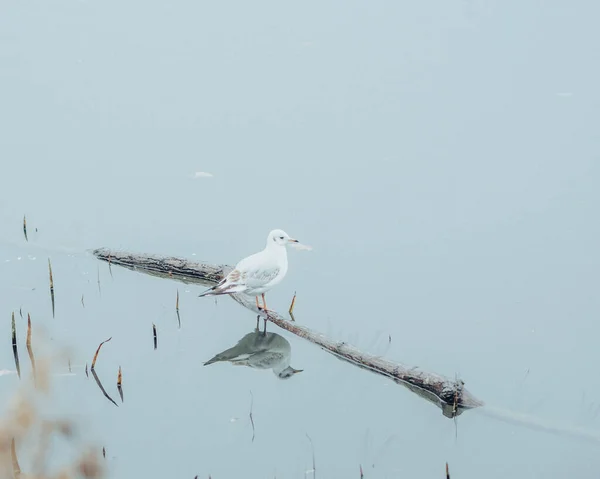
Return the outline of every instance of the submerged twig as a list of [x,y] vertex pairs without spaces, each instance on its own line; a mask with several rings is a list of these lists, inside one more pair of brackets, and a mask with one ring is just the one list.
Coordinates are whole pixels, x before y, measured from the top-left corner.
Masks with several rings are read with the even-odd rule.
[[446,479],[450,479],[450,475],[449,470],[448,462],[446,462],[446,468],[445,466],[446,472]]
[[94,369],[92,367],[91,371],[92,375],[94,378],[98,386],[102,392],[105,397],[116,406],[118,407],[118,405],[110,396],[106,391],[103,386],[101,382]]
[[85,368],[85,373],[87,378],[89,378],[88,369],[88,365],[86,361]]
[[117,388],[122,402],[124,402],[124,400],[122,388],[122,373],[121,366],[119,366],[118,373],[117,384]]
[[315,455],[314,448],[312,440],[308,434],[306,434],[306,436],[310,442],[312,454],[312,466],[313,478],[316,479],[316,470]]
[[50,258],[48,258],[49,274],[50,288],[50,292],[52,305],[52,309],[53,319],[55,316],[55,305],[54,286],[53,277],[51,263]]
[[28,312],[28,319],[27,317],[28,324],[27,331],[26,346],[32,367],[33,376],[34,380],[34,384],[36,384],[36,368],[35,359],[32,348],[31,343],[31,339],[32,331],[30,314]]
[[179,292],[177,289],[176,304],[176,311],[178,322],[178,327],[180,330],[181,326],[181,323],[179,309]]
[[19,379],[21,378],[20,365],[18,354],[18,350],[16,334],[15,316],[13,310],[12,315],[11,327],[12,331],[12,345],[14,358]]
[[103,344],[110,341],[113,338],[111,337],[106,340],[101,342],[98,347],[93,358],[93,360],[91,366],[91,371],[93,372],[95,368],[96,361],[100,350]]
[[102,449],[103,458],[106,458],[106,451],[104,446]]
[[84,294],[82,294],[81,299],[81,303],[84,308],[85,308],[84,298]]
[[153,322],[152,324],[153,330],[153,340],[154,348],[156,351],[157,347],[157,333],[156,326]]
[[252,442],[254,442],[255,436],[255,427],[253,419],[253,395],[251,390],[250,392],[251,398],[251,402],[249,416],[252,427]]

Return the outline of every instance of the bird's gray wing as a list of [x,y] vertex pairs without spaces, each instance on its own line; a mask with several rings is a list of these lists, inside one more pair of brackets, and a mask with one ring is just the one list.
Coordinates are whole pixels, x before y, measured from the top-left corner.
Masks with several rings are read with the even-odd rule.
[[247,286],[251,288],[265,285],[271,281],[276,278],[280,271],[280,267],[269,267],[271,268],[260,269],[256,269],[250,270],[244,273],[244,281]]
[[266,369],[271,368],[280,363],[284,357],[284,355],[276,351],[267,350],[254,354],[247,360],[247,365],[254,368],[259,369]]

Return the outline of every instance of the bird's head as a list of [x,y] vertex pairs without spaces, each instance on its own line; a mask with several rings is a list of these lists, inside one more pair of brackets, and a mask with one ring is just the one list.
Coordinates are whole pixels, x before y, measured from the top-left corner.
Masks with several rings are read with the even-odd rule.
[[275,229],[270,232],[268,236],[267,243],[269,245],[274,243],[281,246],[285,246],[292,243],[298,243],[298,240],[292,238],[284,231],[280,229]]
[[287,379],[298,373],[304,371],[302,370],[297,370],[289,366],[283,370],[276,375],[281,379]]

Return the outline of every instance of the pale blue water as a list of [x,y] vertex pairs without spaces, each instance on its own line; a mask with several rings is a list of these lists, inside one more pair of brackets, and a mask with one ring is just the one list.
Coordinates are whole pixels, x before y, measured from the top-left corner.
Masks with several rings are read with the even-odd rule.
[[[597,5],[590,3],[435,2],[426,4],[337,2],[269,3],[123,2],[60,1],[4,4],[0,16],[0,141],[3,187],[0,191],[0,312],[6,320],[0,369],[15,369],[9,339],[11,311],[31,311],[35,332],[46,328],[56,347],[70,345],[73,376],[57,376],[54,407],[82,422],[89,440],[106,448],[110,477],[303,477],[312,467],[311,437],[319,478],[358,477],[361,463],[367,478],[442,477],[446,460],[454,478],[594,477],[600,465],[597,445],[504,423],[466,411],[456,425],[432,405],[386,380],[341,362],[310,344],[279,330],[292,346],[292,366],[305,371],[283,382],[269,372],[223,364],[201,365],[254,329],[255,316],[229,299],[196,298],[202,289],[152,277],[100,264],[101,296],[97,286],[98,262],[84,251],[98,246],[230,263],[262,248],[269,229],[281,228],[315,249],[290,252],[289,276],[268,297],[270,307],[284,312],[297,291],[296,318],[302,324],[385,357],[464,380],[469,391],[493,406],[600,432],[597,409],[599,239],[598,70],[595,59]],[[83,370],[100,342],[112,336],[101,352],[96,372],[119,407],[110,404]],[[46,258],[52,259],[56,292],[56,319],[51,317]],[[15,375],[0,376],[2,405],[19,384]],[[24,320],[17,318],[22,370],[28,374]],[[115,382],[119,365],[123,368],[124,404],[119,400]],[[174,310],[177,288],[180,294],[181,331]],[[23,213],[28,216],[29,242],[22,235]],[[152,349],[152,322],[158,328],[158,349]],[[256,438],[249,421],[251,391]],[[215,176],[192,179],[199,170]]]

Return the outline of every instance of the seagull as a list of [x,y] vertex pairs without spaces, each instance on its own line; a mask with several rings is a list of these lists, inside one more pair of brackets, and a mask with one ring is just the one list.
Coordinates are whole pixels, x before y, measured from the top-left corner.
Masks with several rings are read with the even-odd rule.
[[[282,281],[287,272],[288,266],[286,245],[299,242],[291,237],[284,231],[280,229],[274,229],[268,235],[265,248],[261,251],[241,260],[227,276],[215,286],[201,293],[198,297],[238,293],[255,296],[257,309],[262,309],[268,313],[264,294]],[[259,307],[258,295],[262,295],[263,307]]]
[[228,361],[234,365],[241,365],[250,367],[254,369],[271,369],[276,376],[281,379],[287,379],[297,373],[303,372],[290,366],[291,350],[291,345],[284,337],[276,333],[272,333],[260,332],[257,327],[253,332],[247,334],[234,346],[216,355],[211,359],[203,364],[206,366],[218,362]]

